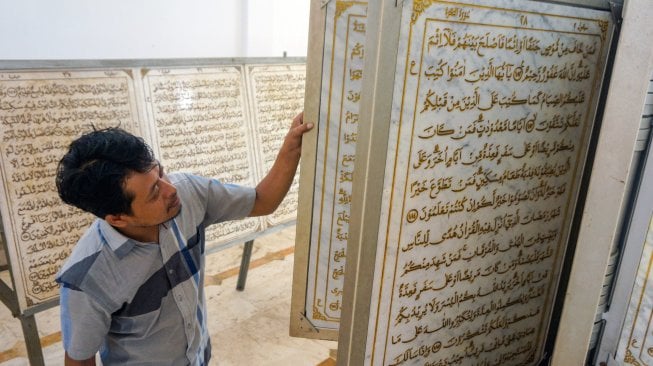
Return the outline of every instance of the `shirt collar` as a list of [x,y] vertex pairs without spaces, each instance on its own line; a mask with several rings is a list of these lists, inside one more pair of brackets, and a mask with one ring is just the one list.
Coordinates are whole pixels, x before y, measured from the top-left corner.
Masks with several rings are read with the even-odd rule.
[[102,219],[98,219],[97,231],[100,238],[104,244],[108,245],[115,254],[121,259],[128,253],[129,253],[136,243],[134,240],[127,237],[122,234],[109,224],[109,223]]

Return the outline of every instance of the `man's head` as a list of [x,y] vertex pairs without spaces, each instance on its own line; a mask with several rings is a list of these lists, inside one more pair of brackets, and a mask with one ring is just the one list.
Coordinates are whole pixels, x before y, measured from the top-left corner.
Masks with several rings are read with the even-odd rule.
[[60,161],[56,178],[56,183],[59,195],[64,202],[75,206],[119,226],[123,222],[118,220],[127,219],[129,224],[140,226],[154,225],[164,222],[178,213],[180,208],[175,189],[166,178],[160,165],[154,158],[152,151],[143,139],[118,128],[108,128],[87,133],[71,143],[69,150]]

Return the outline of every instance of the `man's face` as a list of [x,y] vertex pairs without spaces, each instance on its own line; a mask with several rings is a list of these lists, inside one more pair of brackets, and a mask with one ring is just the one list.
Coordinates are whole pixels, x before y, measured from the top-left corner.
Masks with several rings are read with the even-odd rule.
[[124,219],[129,221],[130,226],[136,226],[141,227],[158,225],[167,221],[176,216],[181,211],[181,203],[177,195],[177,191],[165,174],[162,166],[157,162],[147,173],[140,173],[134,172],[126,178],[124,187],[125,191],[133,195],[134,198],[131,204],[132,212],[130,215],[123,215]]

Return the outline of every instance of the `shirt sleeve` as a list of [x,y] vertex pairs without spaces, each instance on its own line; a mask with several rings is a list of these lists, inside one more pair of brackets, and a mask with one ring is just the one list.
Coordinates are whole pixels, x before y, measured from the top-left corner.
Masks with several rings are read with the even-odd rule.
[[205,219],[205,223],[209,224],[237,219],[241,219],[248,216],[251,212],[253,208],[256,196],[256,192],[254,188],[241,186],[232,184],[224,184],[215,179],[210,179],[208,186],[208,195]]
[[184,205],[190,205],[193,212],[197,209],[204,211],[202,222],[206,225],[232,220],[241,219],[248,216],[251,212],[253,208],[256,196],[256,192],[254,188],[239,185],[222,183],[216,179],[212,179],[188,174],[174,176],[175,182],[182,184],[190,184],[194,189],[196,196],[188,202],[184,201]]
[[99,303],[82,291],[64,283],[60,289],[60,309],[63,345],[65,350],[70,357],[76,360],[84,360],[93,357],[98,351],[104,342],[109,331],[111,320],[111,314],[107,311]]

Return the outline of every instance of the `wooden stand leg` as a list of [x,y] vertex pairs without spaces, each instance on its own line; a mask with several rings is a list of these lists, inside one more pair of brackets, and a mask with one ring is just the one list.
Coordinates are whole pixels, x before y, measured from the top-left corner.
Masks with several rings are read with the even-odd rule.
[[44,366],[44,360],[40,340],[34,315],[22,316],[19,317],[21,324],[25,341],[29,361],[31,366]]
[[237,283],[236,289],[239,291],[243,291],[245,286],[248,270],[252,252],[254,240],[250,240],[245,243],[243,251],[239,273]]

